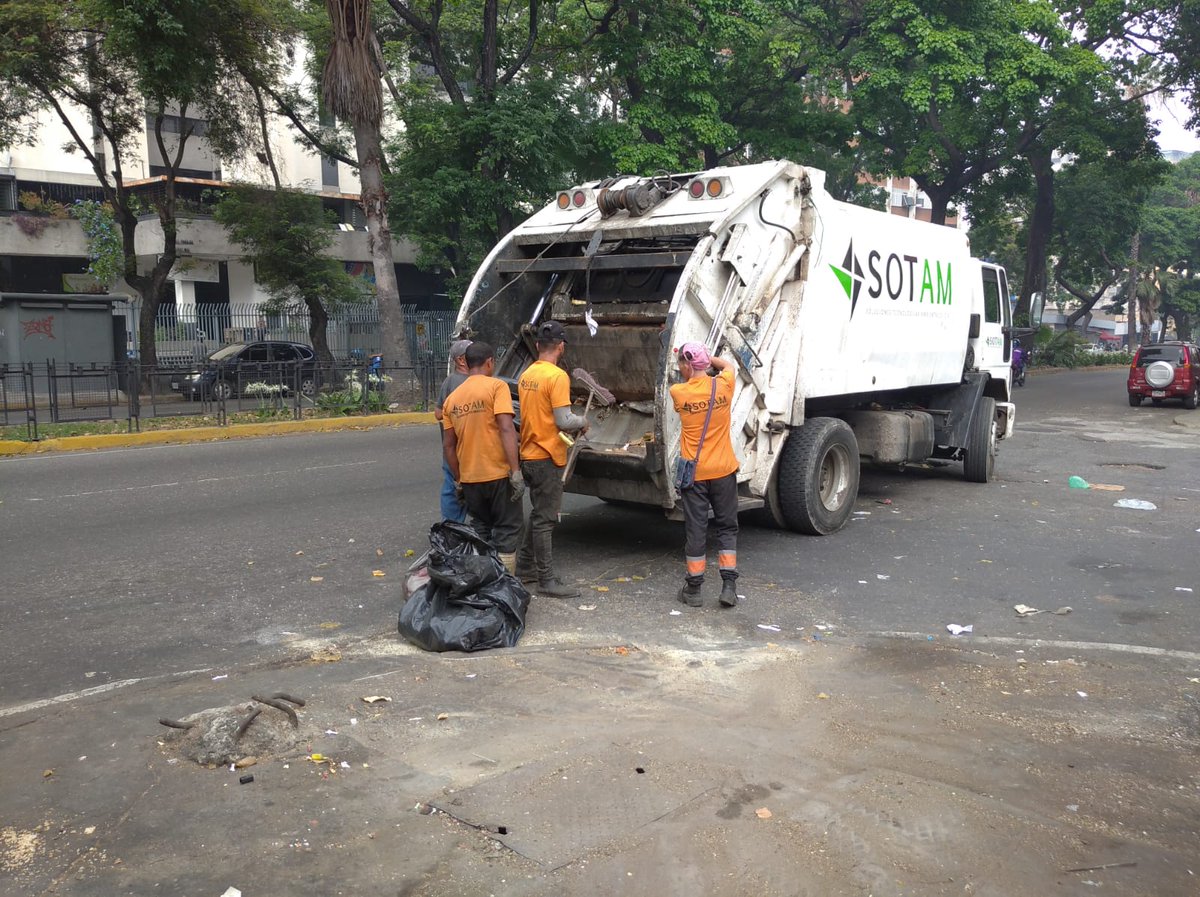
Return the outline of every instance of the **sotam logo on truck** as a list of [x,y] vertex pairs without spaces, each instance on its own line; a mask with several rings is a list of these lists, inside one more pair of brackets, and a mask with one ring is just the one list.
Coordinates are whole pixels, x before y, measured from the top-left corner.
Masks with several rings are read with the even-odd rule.
[[[890,299],[898,302],[907,291],[907,301],[937,305],[949,305],[952,301],[951,263],[946,262],[944,269],[941,261],[921,260],[917,256],[889,253],[886,257],[876,249],[868,252],[867,277],[850,241],[842,267],[830,264],[830,268],[838,279],[851,302],[851,317],[853,317],[863,285],[868,283],[867,292],[871,298],[879,298],[885,291]],[[921,277],[918,294],[917,276],[918,263],[921,267]]]

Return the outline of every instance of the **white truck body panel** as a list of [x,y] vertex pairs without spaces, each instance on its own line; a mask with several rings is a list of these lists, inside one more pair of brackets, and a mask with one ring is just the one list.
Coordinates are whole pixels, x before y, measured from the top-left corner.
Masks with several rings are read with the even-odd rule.
[[[778,452],[790,429],[804,424],[809,403],[834,416],[867,406],[927,404],[971,379],[998,402],[1008,403],[1008,307],[1003,270],[972,259],[965,233],[836,201],[824,189],[824,173],[780,160],[658,179],[660,201],[641,214],[622,209],[603,217],[597,202],[650,181],[631,177],[574,188],[520,225],[491,252],[469,287],[460,315],[460,329],[501,346],[500,374],[515,377],[531,359],[532,347],[520,327],[553,317],[564,322],[571,334],[565,366],[586,368],[617,393],[620,405],[593,415],[593,431],[580,458],[577,491],[673,506],[677,498],[669,473],[678,455],[679,422],[666,391],[676,375],[674,349],[695,339],[739,361],[732,427],[743,495],[749,503],[767,501]],[[690,194],[696,180],[721,185],[720,196]],[[990,276],[995,301],[984,314],[984,280]],[[1005,405],[1000,435],[1011,432],[1011,404]],[[644,483],[637,490],[617,482],[629,477]],[[600,327],[592,336],[587,316]]]

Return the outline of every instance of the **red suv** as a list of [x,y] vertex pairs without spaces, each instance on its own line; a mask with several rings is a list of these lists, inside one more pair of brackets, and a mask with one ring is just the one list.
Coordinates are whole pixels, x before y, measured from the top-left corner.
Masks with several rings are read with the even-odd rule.
[[1145,397],[1150,397],[1154,405],[1160,405],[1164,399],[1182,399],[1185,408],[1196,409],[1200,403],[1200,348],[1190,343],[1172,341],[1157,344],[1142,346],[1138,349],[1130,369],[1127,384],[1129,404],[1135,407],[1140,405]]

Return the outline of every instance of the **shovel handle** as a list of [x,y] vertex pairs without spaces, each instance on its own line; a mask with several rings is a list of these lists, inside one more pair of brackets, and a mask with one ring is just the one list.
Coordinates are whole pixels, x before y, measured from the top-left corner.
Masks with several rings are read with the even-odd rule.
[[[581,444],[585,437],[580,436],[576,438],[574,445],[569,449],[567,462],[562,477],[562,481],[565,486],[573,472],[574,466],[581,448]],[[591,407],[594,394],[594,390],[589,389],[589,396],[585,407],[584,418],[586,419]]]

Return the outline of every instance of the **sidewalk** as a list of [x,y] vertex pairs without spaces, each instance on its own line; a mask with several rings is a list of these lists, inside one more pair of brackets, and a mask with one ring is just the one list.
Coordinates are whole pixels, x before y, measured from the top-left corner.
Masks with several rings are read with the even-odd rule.
[[[1189,740],[1176,740],[1183,660],[1131,663],[1115,655],[1080,658],[1052,648],[1028,651],[1020,666],[964,639],[953,642],[731,630],[720,612],[693,614],[669,640],[562,626],[570,609],[536,604],[530,616],[542,618],[516,649],[469,655],[424,655],[387,633],[332,652],[318,641],[291,644],[287,663],[270,657],[251,670],[217,669],[145,682],[0,717],[0,765],[5,771],[4,869],[16,893],[70,895],[223,895],[231,885],[245,895],[710,895],[1027,895],[1091,893],[1087,881],[1111,894],[1189,894],[1200,859],[1194,830],[1200,804]],[[206,769],[174,756],[157,721],[282,690],[305,700],[299,749],[240,770]]]
[[123,448],[147,445],[180,444],[318,432],[367,429],[414,424],[432,424],[436,420],[431,412],[399,412],[399,413],[229,425],[224,427],[203,427],[56,438],[33,442],[0,439],[0,456],[56,452]]

